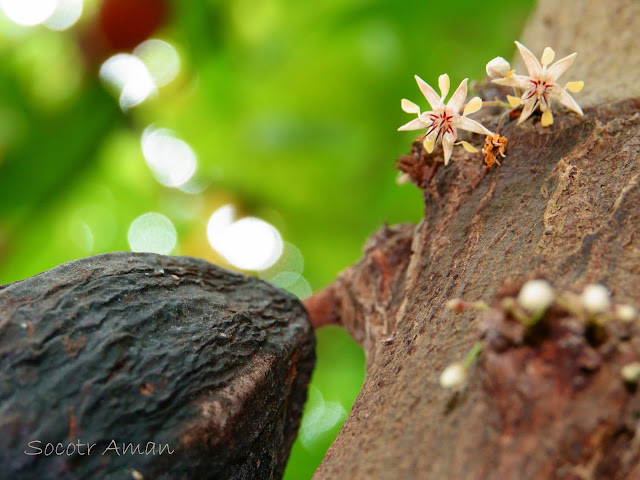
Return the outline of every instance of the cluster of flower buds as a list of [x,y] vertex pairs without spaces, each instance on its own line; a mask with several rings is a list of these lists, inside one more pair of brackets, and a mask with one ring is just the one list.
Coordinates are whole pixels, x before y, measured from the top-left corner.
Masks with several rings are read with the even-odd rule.
[[[500,306],[526,325],[530,325],[537,322],[552,305],[557,304],[577,317],[601,323],[611,319],[615,319],[625,322],[631,322],[638,318],[638,311],[633,306],[624,304],[614,304],[611,300],[610,292],[605,286],[598,284],[587,284],[581,294],[577,295],[568,292],[558,293],[547,280],[540,279],[526,281],[520,289],[516,298],[507,297],[502,299]],[[458,313],[468,309],[486,311],[490,309],[484,301],[469,302],[455,298],[448,301],[446,305],[447,309]]]
[[[587,284],[580,294],[556,291],[548,281],[540,279],[526,281],[520,289],[516,297],[504,297],[497,308],[502,310],[523,324],[525,328],[530,328],[542,320],[547,312],[554,306],[568,312],[575,317],[584,320],[587,324],[600,328],[610,320],[617,320],[621,322],[629,323],[638,319],[638,311],[631,305],[613,303],[608,288],[599,284]],[[482,348],[480,341],[463,362],[454,362],[442,371],[439,382],[443,388],[454,388],[466,383],[470,367]],[[490,309],[484,301],[468,302],[455,297],[446,303],[446,309],[457,313],[470,309],[486,312]],[[640,361],[625,365],[621,372],[625,382],[637,384],[640,380]]]
[[546,280],[532,280],[525,283],[518,294],[516,308],[510,308],[516,317],[528,324],[537,322],[547,309],[556,303],[577,317],[598,323],[604,323],[610,320],[615,319],[625,322],[630,322],[635,320],[638,314],[634,306],[621,304],[613,304],[609,290],[605,286],[598,284],[587,284],[579,296],[569,293],[558,294]]

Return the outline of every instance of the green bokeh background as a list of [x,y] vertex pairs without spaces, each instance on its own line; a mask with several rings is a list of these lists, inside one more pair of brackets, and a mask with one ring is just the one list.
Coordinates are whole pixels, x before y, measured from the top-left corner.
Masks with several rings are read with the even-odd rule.
[[[421,193],[413,187],[395,185],[394,159],[408,150],[414,134],[395,130],[411,118],[399,109],[402,96],[426,106],[414,80],[416,73],[434,86],[440,73],[450,73],[453,89],[462,78],[483,79],[485,62],[498,55],[508,58],[534,1],[460,1],[326,0],[311,3],[282,0],[172,1],[166,23],[152,36],[170,42],[180,54],[181,73],[154,98],[125,113],[119,108],[117,97],[102,84],[97,73],[100,63],[88,62],[81,34],[93,28],[101,0],[87,0],[79,23],[65,32],[16,25],[0,14],[0,284],[28,277],[68,260],[109,251],[128,250],[127,231],[133,219],[147,212],[161,212],[175,224],[179,243],[172,253],[198,256],[228,266],[209,245],[206,234],[207,218],[221,205],[232,203],[240,214],[260,217],[277,227],[285,241],[295,244],[304,257],[303,277],[314,291],[328,284],[338,272],[359,258],[365,238],[382,224],[420,220],[422,209]],[[309,479],[350,409],[364,379],[364,354],[340,328],[318,330],[318,362],[299,440],[295,443],[285,479]],[[140,144],[141,133],[150,125],[170,129],[193,148],[199,160],[195,183],[201,187],[196,195],[158,184],[144,161]]]

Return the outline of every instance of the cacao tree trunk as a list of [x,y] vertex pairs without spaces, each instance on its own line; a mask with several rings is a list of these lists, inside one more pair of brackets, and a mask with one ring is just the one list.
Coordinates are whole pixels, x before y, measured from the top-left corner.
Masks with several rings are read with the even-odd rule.
[[[500,308],[499,298],[516,295],[521,284],[531,278],[546,278],[558,291],[579,293],[587,283],[602,283],[611,290],[614,302],[640,306],[640,51],[636,35],[640,28],[640,3],[634,0],[558,2],[543,0],[521,39],[537,55],[549,44],[562,56],[578,50],[575,67],[566,74],[568,80],[585,79],[585,96],[576,95],[586,115],[556,113],[553,127],[541,128],[538,115],[518,127],[513,117],[506,117],[499,132],[508,138],[508,154],[501,166],[485,169],[479,156],[457,150],[447,168],[439,163],[442,151],[427,155],[418,141],[398,164],[424,192],[425,210],[421,224],[381,228],[365,246],[363,259],[340,275],[337,281],[305,302],[315,325],[340,323],[365,347],[368,358],[366,382],[346,423],[316,473],[314,479],[640,479],[640,394],[620,376],[621,367],[640,360],[640,318],[631,324],[609,321],[595,337],[586,319],[567,310],[553,309],[536,335],[510,335],[507,331],[523,327]],[[439,386],[439,375],[447,365],[462,360],[481,337],[486,343],[463,389],[447,390]],[[453,298],[484,302],[497,307],[486,314],[472,309],[456,314],[445,307]],[[501,112],[486,112],[483,123],[495,131]],[[495,92],[487,85],[483,94],[490,99]]]

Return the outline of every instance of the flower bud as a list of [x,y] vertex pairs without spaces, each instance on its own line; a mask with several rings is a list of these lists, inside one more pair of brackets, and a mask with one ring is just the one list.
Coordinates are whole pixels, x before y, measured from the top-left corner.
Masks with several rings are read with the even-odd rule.
[[453,388],[460,385],[465,383],[468,375],[468,371],[466,366],[463,363],[459,362],[458,363],[454,363],[445,368],[440,377],[440,385],[444,388]]
[[629,383],[637,384],[640,379],[640,362],[634,362],[624,366],[621,371],[621,374],[624,380]]
[[530,313],[536,313],[544,311],[550,307],[554,301],[555,296],[553,287],[546,280],[532,280],[525,283],[518,294],[517,300],[520,305]]
[[396,183],[399,185],[403,185],[410,182],[412,180],[411,179],[410,175],[404,172],[400,172],[396,178]]
[[620,320],[624,322],[631,322],[635,320],[637,316],[638,312],[633,306],[629,305],[616,305],[615,310],[616,317]]
[[445,308],[448,310],[453,311],[458,313],[463,311],[465,306],[461,299],[457,298],[455,298],[448,301],[447,302]]
[[605,286],[597,284],[590,284],[585,287],[581,296],[582,303],[587,312],[594,315],[597,314],[602,313],[609,309],[611,305],[610,294]]
[[497,57],[487,63],[486,67],[486,71],[489,77],[492,79],[504,78],[510,70],[510,65],[508,61],[501,57]]

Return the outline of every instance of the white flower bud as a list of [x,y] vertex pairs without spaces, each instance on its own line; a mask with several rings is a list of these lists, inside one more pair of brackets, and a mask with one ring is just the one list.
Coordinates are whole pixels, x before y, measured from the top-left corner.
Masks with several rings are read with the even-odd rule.
[[585,287],[581,296],[582,304],[589,314],[597,314],[602,313],[609,309],[611,305],[610,294],[607,288],[598,284],[590,284]]
[[554,302],[555,295],[553,287],[546,280],[531,280],[524,284],[519,293],[517,299],[518,303],[530,313],[536,313],[541,312],[549,308]]
[[486,67],[486,71],[489,77],[492,79],[504,78],[510,70],[510,65],[508,61],[501,57],[497,57],[487,63]]
[[468,373],[467,367],[461,362],[457,362],[452,364],[445,368],[445,369],[440,376],[440,385],[444,388],[452,388],[461,385],[465,383],[467,379]]
[[615,309],[616,315],[618,319],[624,322],[631,322],[635,320],[637,316],[638,312],[633,306],[629,305],[616,305]]
[[624,366],[621,371],[621,374],[624,380],[629,383],[637,383],[640,379],[640,362],[634,362]]
[[464,305],[461,299],[457,298],[453,298],[446,302],[445,309],[456,312],[460,312],[464,310]]
[[408,174],[404,172],[400,172],[396,178],[396,183],[399,185],[403,185],[410,182],[411,178]]

